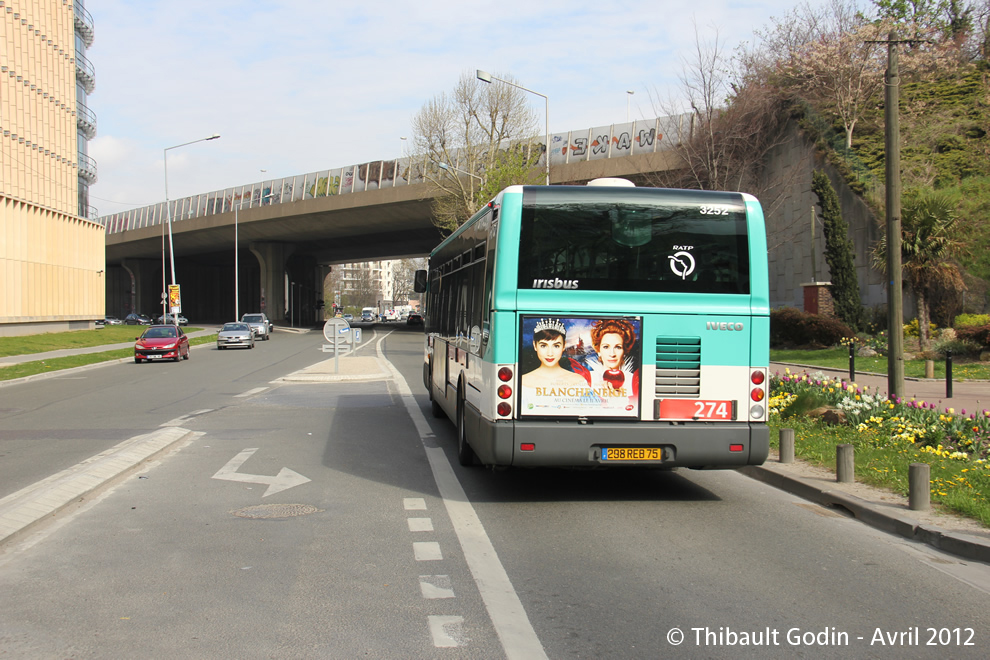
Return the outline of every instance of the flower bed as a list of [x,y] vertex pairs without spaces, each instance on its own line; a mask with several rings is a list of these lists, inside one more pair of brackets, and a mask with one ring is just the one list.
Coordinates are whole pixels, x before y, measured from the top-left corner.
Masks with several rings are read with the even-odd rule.
[[[776,373],[771,376],[769,408],[772,439],[776,439],[780,428],[793,428],[795,432],[795,454],[805,460],[834,468],[836,444],[851,444],[854,448],[857,480],[886,488],[907,495],[909,464],[919,462],[930,464],[931,501],[990,525],[990,411],[940,410],[925,402],[892,400],[843,380],[829,379],[820,372],[793,374],[786,370],[783,374]],[[813,405],[842,412],[845,424],[826,424],[820,417],[797,414],[788,417],[799,405],[791,406],[800,399],[811,401]]]

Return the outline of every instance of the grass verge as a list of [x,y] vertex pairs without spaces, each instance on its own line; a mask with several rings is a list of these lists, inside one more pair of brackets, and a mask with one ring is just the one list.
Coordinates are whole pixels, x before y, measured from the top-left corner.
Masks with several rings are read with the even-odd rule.
[[[82,366],[127,358],[133,358],[135,350],[131,347],[120,349],[26,362],[0,367],[0,381],[12,380],[49,372],[70,369]],[[215,343],[217,334],[190,338],[190,346]],[[108,343],[120,343],[134,340],[134,326],[131,326],[127,337],[118,341],[112,341]],[[53,350],[69,348],[63,344],[54,348],[44,350]],[[56,334],[74,334],[72,333],[52,333]],[[199,329],[190,329],[194,331]]]

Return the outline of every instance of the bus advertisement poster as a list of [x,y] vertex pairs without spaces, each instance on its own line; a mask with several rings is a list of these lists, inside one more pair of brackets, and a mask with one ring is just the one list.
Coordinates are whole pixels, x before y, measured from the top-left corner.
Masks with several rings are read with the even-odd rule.
[[576,317],[524,316],[521,321],[520,371],[522,375],[520,392],[521,398],[520,413],[524,416],[571,416],[639,418],[640,409],[640,377],[642,358],[642,319],[638,317]]

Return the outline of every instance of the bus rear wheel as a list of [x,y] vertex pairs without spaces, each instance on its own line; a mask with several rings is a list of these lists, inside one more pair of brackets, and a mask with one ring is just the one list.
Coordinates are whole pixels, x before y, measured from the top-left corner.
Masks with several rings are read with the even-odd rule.
[[471,466],[475,465],[477,461],[475,453],[468,443],[466,436],[465,411],[465,400],[462,385],[458,389],[456,423],[456,428],[458,447],[458,460],[460,465],[465,466]]

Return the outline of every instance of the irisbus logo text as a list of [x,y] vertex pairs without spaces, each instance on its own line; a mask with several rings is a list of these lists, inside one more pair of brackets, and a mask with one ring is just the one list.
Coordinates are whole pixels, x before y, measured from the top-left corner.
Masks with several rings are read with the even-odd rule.
[[532,288],[537,289],[579,289],[579,280],[562,280],[558,278],[556,279],[534,279]]
[[733,331],[744,331],[744,323],[739,323],[710,321],[706,323],[706,330]]

